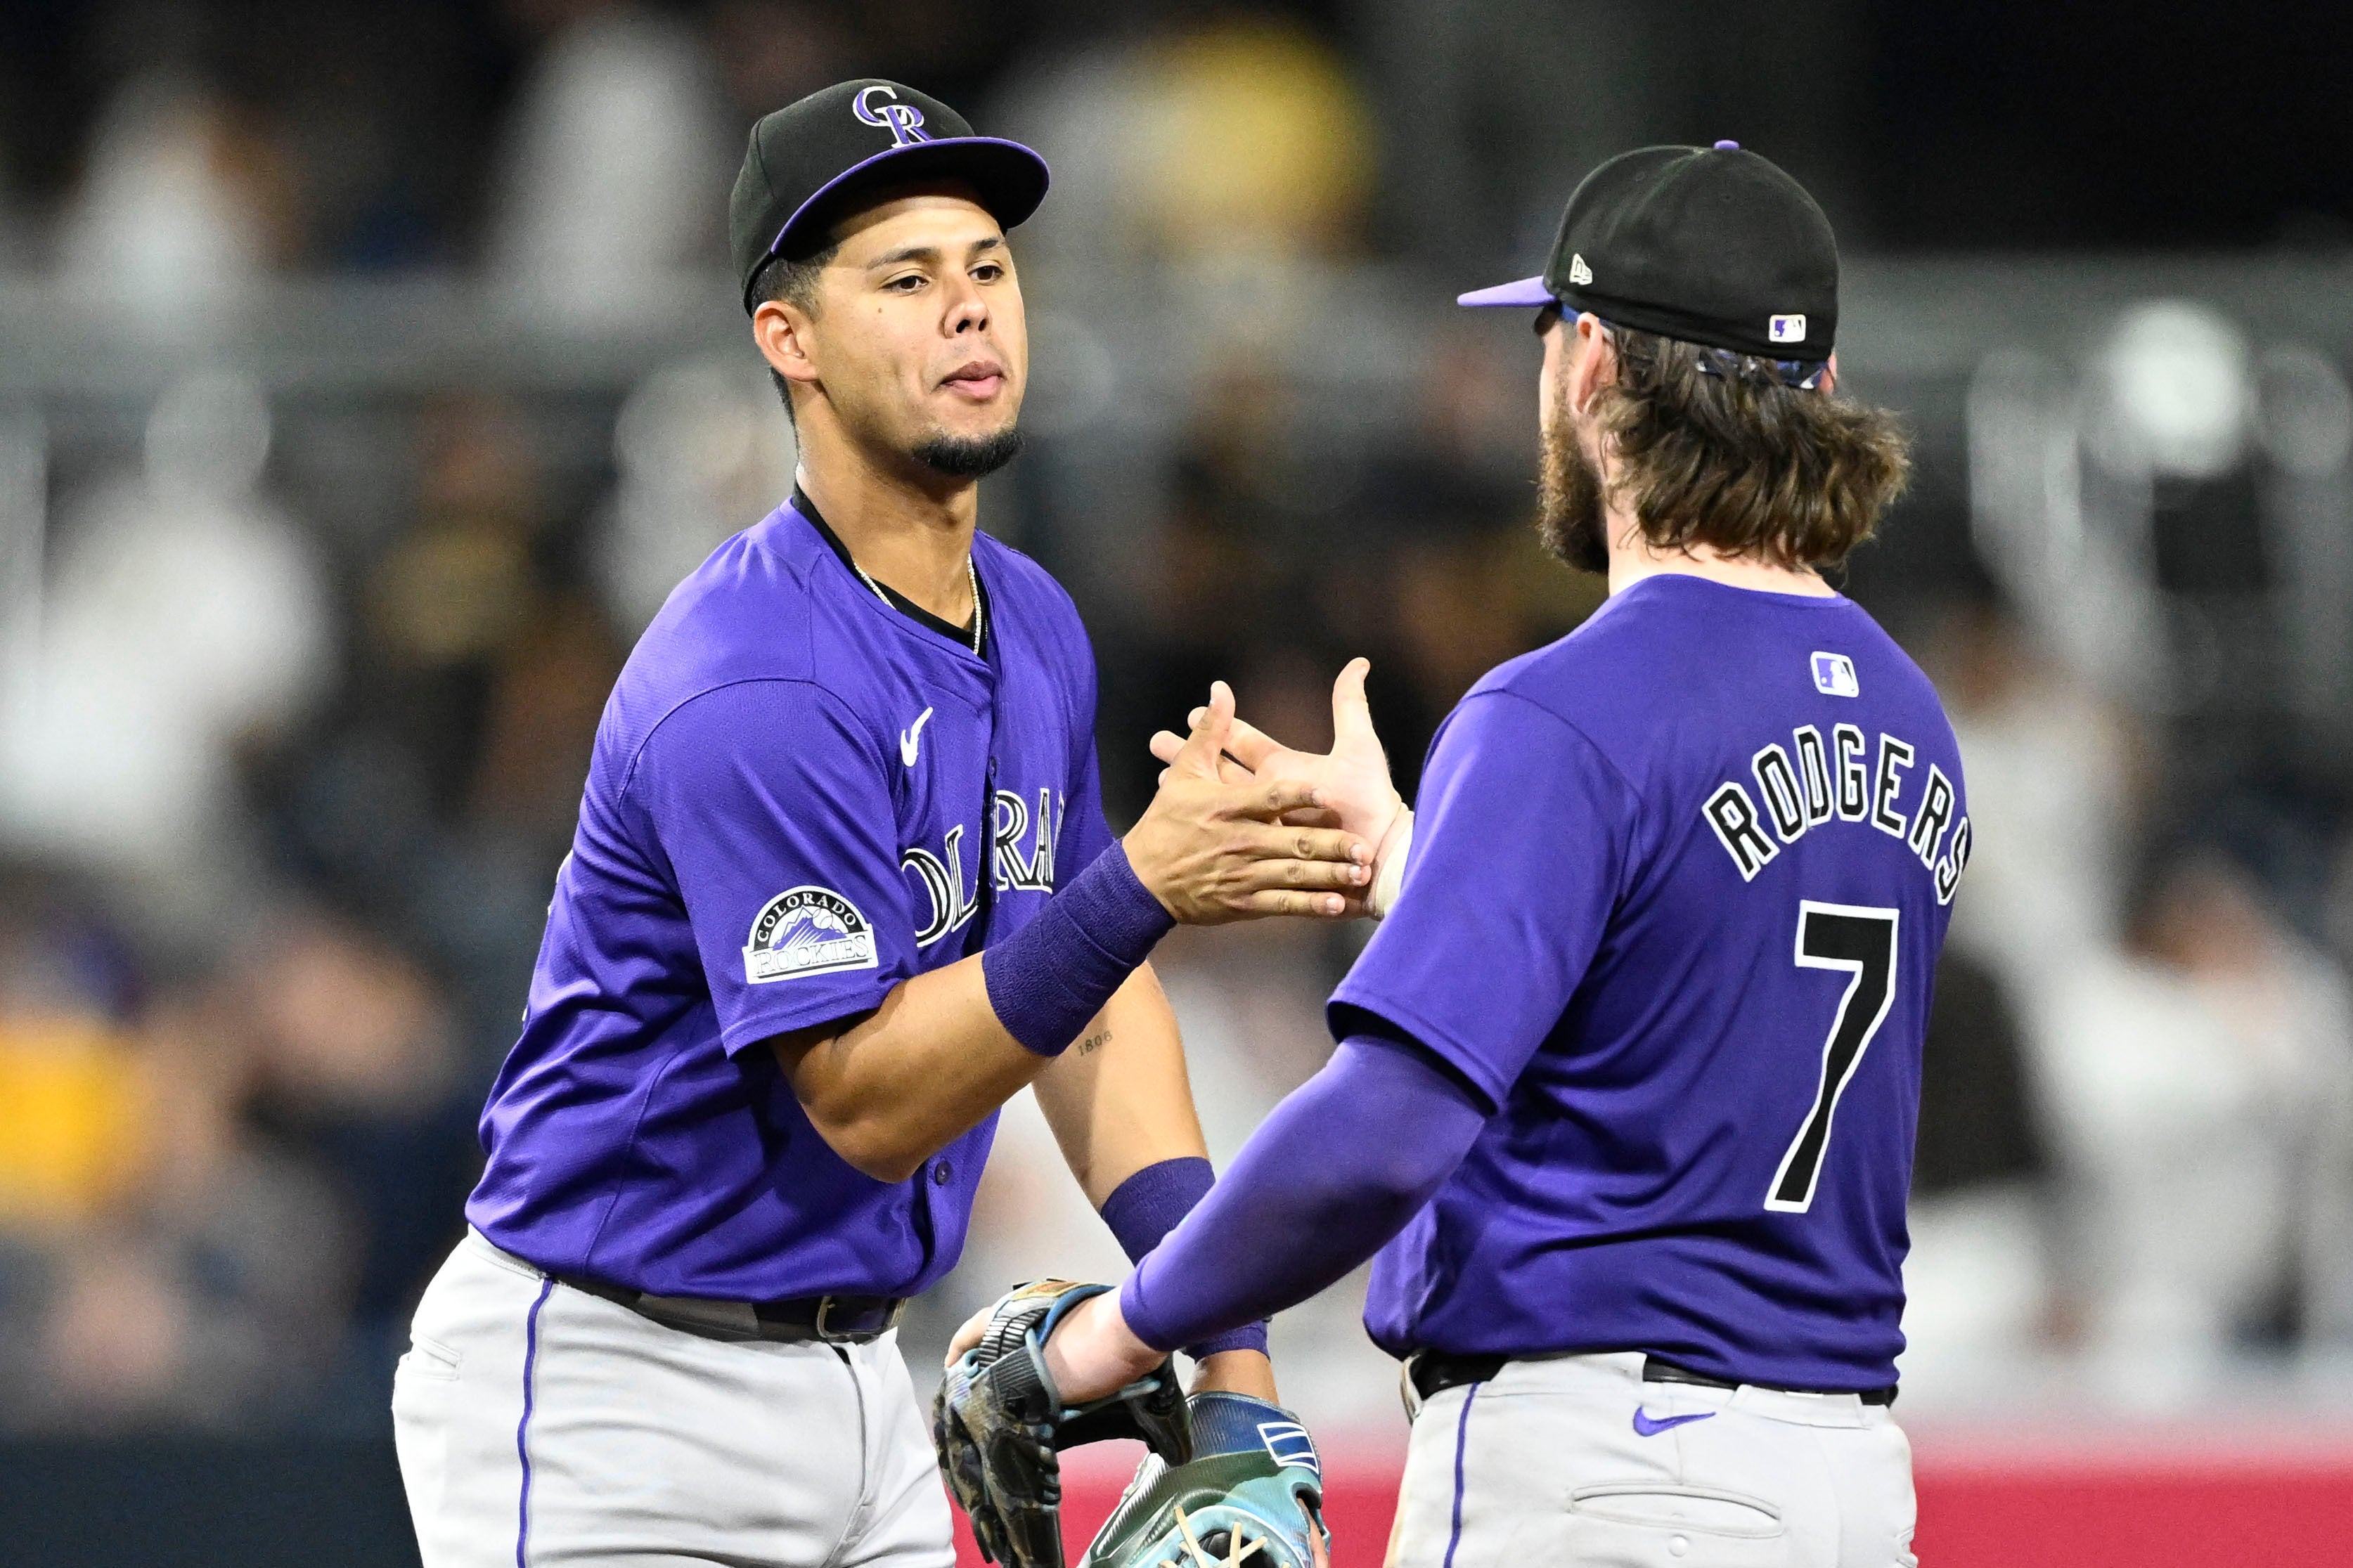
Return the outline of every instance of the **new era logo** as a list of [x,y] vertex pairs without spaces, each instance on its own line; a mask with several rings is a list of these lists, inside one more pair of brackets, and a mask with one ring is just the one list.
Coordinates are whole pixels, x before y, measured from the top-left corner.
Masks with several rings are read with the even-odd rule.
[[1810,656],[1813,681],[1819,690],[1824,694],[1850,698],[1859,697],[1859,682],[1854,666],[1847,656],[1834,653],[1816,651]]
[[1807,338],[1807,317],[1801,313],[1771,315],[1768,323],[1768,339],[1775,343],[1789,343],[1801,342]]
[[1593,281],[1593,274],[1580,253],[1573,253],[1567,276],[1570,282],[1579,287],[1589,286]]

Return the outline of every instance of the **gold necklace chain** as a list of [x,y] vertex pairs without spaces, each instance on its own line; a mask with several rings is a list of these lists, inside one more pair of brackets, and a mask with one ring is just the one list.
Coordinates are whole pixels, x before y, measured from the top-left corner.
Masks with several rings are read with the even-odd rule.
[[[973,602],[972,647],[976,657],[981,654],[984,636],[983,623],[984,608],[977,583],[976,571],[972,557],[967,553],[967,574]],[[894,609],[889,595],[877,581],[852,559],[851,563],[854,570],[881,602]]]

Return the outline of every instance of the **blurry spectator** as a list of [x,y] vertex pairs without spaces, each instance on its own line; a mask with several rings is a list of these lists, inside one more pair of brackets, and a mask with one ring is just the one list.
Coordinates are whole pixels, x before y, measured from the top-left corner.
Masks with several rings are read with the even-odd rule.
[[270,442],[270,415],[256,385],[234,373],[185,378],[167,390],[147,423],[143,473],[98,489],[70,520],[43,616],[29,713],[0,765],[0,832],[50,853],[80,857],[121,880],[136,896],[124,911],[171,951],[187,933],[216,934],[256,877],[243,827],[237,766],[241,749],[286,733],[332,679],[327,590],[309,540],[258,488]]
[[1532,529],[1480,528],[1448,532],[1442,526],[1399,544],[1384,563],[1389,581],[1389,612],[1377,626],[1357,630],[1396,651],[1383,673],[1383,736],[1400,790],[1416,792],[1424,756],[1440,723],[1482,675],[1544,641],[1535,610],[1546,589],[1561,586],[1589,591],[1588,605],[1600,599],[1599,579],[1573,576],[1544,555]]
[[136,78],[120,91],[97,128],[81,183],[60,218],[59,273],[78,287],[103,290],[153,323],[171,321],[174,306],[215,304],[233,297],[294,252],[300,230],[289,160],[265,118],[196,82],[167,74]]
[[2052,1169],[2017,1010],[1999,975],[1957,942],[1946,947],[1937,967],[1923,1062],[1923,1081],[1909,1219],[1912,1249],[1906,1260],[1904,1376],[1907,1396],[1931,1398],[2014,1396],[2000,1374],[2031,1363],[2048,1325]]
[[1297,25],[1271,18],[1234,18],[1166,39],[1145,54],[1143,92],[1125,117],[1135,163],[1122,187],[1136,240],[1146,256],[1343,254],[1356,248],[1373,172],[1370,117],[1345,61]]
[[543,607],[539,553],[551,521],[533,430],[513,405],[488,395],[457,395],[428,404],[422,423],[423,468],[416,526],[378,562],[366,586],[368,684],[361,700],[385,718],[406,752],[426,769],[426,787],[437,812],[455,816],[470,785],[496,670],[506,649],[533,624]]
[[71,1224],[103,1209],[123,1193],[132,1181],[144,1127],[123,1041],[112,1026],[86,1014],[14,1010],[0,1016],[0,1125],[7,1130],[0,1147],[0,1225],[41,1226]]
[[549,500],[535,428],[508,402],[478,395],[445,397],[427,408],[417,524],[378,560],[366,584],[360,668],[333,730],[287,787],[288,837],[344,906],[381,914],[450,983],[468,1061],[461,1074],[478,1092],[512,1040],[514,1018],[544,921],[549,884],[568,845],[594,731],[621,657],[601,616],[575,582],[574,539]]
[[2049,1162],[2028,1081],[2029,1068],[2015,1009],[1997,975],[1959,947],[1948,947],[1938,963],[1924,1058],[1923,1107],[1916,1142],[1913,1188],[1914,1198],[1932,1200],[2001,1184],[2038,1182],[2049,1173]]
[[2353,1004],[2341,975],[2278,921],[2261,890],[2236,863],[2204,850],[2162,860],[2133,921],[2129,952],[2082,954],[2054,983],[2038,1050],[2074,1222],[2069,1282],[2079,1292],[2087,1347],[2116,1395],[2161,1403],[2209,1390],[2232,1347],[2308,1322],[2344,1324],[2348,1162],[2353,1151]]
[[1149,798],[1158,769],[1143,746],[1157,728],[1182,728],[1191,706],[1206,701],[1211,679],[1238,680],[1238,663],[1270,643],[1313,636],[1312,606],[1286,602],[1291,585],[1281,547],[1296,536],[1282,493],[1295,469],[1285,440],[1296,419],[1294,391],[1287,380],[1250,356],[1235,355],[1200,386],[1167,483],[1170,514],[1145,539],[1133,579],[1119,584],[1135,612],[1101,623],[1099,733],[1104,740],[1105,790],[1115,817],[1131,818]]
[[2025,1005],[2036,1005],[2047,980],[2068,977],[2086,956],[2104,953],[2118,941],[2122,862],[2137,825],[2142,763],[2139,739],[2126,719],[2039,652],[2002,607],[1983,602],[1953,609],[1932,639],[1925,660],[1947,707],[1961,748],[1975,836],[1966,892],[1954,904],[1955,928],[1961,941],[1992,965]]
[[[1202,26],[1106,46],[1046,63],[1006,90],[1004,132],[1035,145],[1056,169],[1051,223],[1024,240],[1025,251],[1072,270],[1101,262],[1251,267],[1258,276],[1301,258],[1345,255],[1358,249],[1374,171],[1370,119],[1345,62],[1296,23],[1270,17],[1233,16]],[[1212,324],[1247,342],[1251,331],[1234,312],[1253,319],[1282,301],[1261,293],[1226,299],[1226,319]]]
[[380,1382],[385,1397],[397,1340],[417,1293],[456,1235],[480,1160],[472,1128],[480,1100],[474,1085],[460,1082],[451,1010],[433,981],[414,961],[379,935],[314,915],[296,919],[246,954],[236,977],[236,992],[252,1013],[255,1116],[275,1142],[327,1180],[354,1236],[355,1374]]
[[223,995],[181,993],[158,1003],[119,1063],[138,1107],[135,1131],[116,1145],[133,1161],[136,1175],[101,1207],[67,1228],[35,1234],[21,1263],[30,1278],[13,1301],[20,1316],[0,1401],[0,1426],[55,1432],[195,1426],[232,1429],[289,1419],[315,1391],[343,1331],[350,1241],[325,1191],[307,1171],[254,1140],[238,1120],[252,1060],[247,1022]]
[[854,73],[851,43],[839,19],[822,5],[807,0],[719,0],[710,13],[711,48],[736,123],[746,127],[765,114]]
[[536,305],[586,316],[646,307],[681,274],[715,260],[729,179],[738,152],[702,38],[686,22],[621,0],[511,0],[510,12],[525,29],[546,40],[513,111],[496,186],[490,254],[494,274]]
[[479,766],[468,805],[471,826],[511,835],[539,849],[552,879],[554,862],[568,849],[597,724],[619,667],[618,654],[595,608],[578,596],[553,599],[545,614],[510,646],[491,691]]
[[[1726,18],[1697,26],[1690,13],[1622,0],[1491,0],[1480,5],[1430,5],[1411,0],[1362,0],[1354,7],[1385,111],[1383,229],[1391,245],[1464,277],[1505,262],[1539,259],[1567,193],[1595,163],[1629,147],[1670,139],[1657,132],[1678,108],[1672,98],[1692,79],[1691,61]],[[1807,26],[1801,7],[1777,10],[1777,25]],[[1723,127],[1707,134],[1754,136],[1748,129]]]
[[615,451],[619,484],[595,523],[596,573],[604,605],[622,635],[633,637],[650,621],[675,585],[726,538],[752,524],[783,501],[790,490],[797,449],[791,426],[767,382],[747,356],[691,360],[659,370],[632,390],[615,424]]

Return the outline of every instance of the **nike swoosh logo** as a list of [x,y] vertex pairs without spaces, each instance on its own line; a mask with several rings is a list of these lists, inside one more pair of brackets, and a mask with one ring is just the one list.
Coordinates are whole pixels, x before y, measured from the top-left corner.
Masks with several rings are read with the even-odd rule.
[[912,726],[900,733],[900,747],[902,763],[911,769],[917,762],[920,735],[925,724],[933,715],[934,709],[927,707],[913,722]]
[[1639,1405],[1633,1415],[1633,1428],[1638,1436],[1645,1437],[1653,1436],[1684,1425],[1711,1418],[1716,1412],[1705,1412],[1660,1418],[1651,1418]]

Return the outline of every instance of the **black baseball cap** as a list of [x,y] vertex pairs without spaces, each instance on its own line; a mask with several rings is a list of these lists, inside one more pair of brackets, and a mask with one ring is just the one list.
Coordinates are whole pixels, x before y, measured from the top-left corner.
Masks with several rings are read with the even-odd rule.
[[974,187],[983,205],[1008,229],[1029,218],[1043,199],[1050,180],[1047,166],[1038,153],[1016,142],[976,135],[966,120],[942,101],[896,82],[873,78],[837,83],[765,116],[755,125],[729,202],[729,237],[747,313],[756,307],[749,293],[755,276],[771,257],[815,254],[834,221],[856,208],[858,196],[881,184],[934,179],[959,179]]
[[1727,140],[1710,147],[1655,146],[1623,153],[1593,169],[1571,195],[1543,275],[1460,295],[1457,303],[1473,307],[1556,307],[1572,315],[1589,312],[1617,325],[1770,360],[1827,360],[1835,343],[1839,265],[1834,236],[1825,215],[1801,185],[1770,161]]

